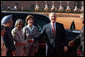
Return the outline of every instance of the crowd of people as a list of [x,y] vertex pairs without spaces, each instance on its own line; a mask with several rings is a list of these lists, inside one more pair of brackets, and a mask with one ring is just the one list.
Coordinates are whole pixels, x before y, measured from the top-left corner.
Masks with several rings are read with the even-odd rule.
[[[43,28],[41,32],[40,33],[37,27],[33,25],[34,20],[34,16],[30,15],[27,16],[25,22],[26,20],[27,25],[25,26],[24,27],[24,23],[22,19],[18,19],[16,20],[14,28],[11,31],[11,28],[13,24],[13,19],[12,21],[13,15],[7,15],[2,18],[1,23],[1,56],[35,56],[35,55],[38,51],[39,46],[38,45],[38,41],[43,37],[41,36],[45,36],[44,38],[46,41],[46,56],[65,56],[65,54],[68,50],[68,46],[70,47],[77,44],[75,43],[78,42],[80,40],[81,40],[80,44],[77,50],[80,51],[81,51],[81,55],[79,56],[84,56],[84,26],[83,29],[82,28],[81,33],[77,38],[73,40],[68,43],[66,37],[65,30],[63,24],[56,22],[56,18],[57,20],[56,16],[58,16],[53,12],[49,14],[50,23],[47,24],[43,26]],[[83,15],[82,13],[81,18],[83,21],[83,25],[84,23],[84,14]]]

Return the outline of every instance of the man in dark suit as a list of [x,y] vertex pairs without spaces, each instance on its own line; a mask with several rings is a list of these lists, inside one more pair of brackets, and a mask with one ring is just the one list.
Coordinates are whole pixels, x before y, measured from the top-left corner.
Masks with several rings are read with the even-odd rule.
[[5,28],[5,32],[3,38],[3,40],[7,49],[6,56],[14,56],[15,54],[15,50],[16,48],[15,47],[13,38],[11,32],[11,28],[13,24],[12,15],[8,15],[4,17],[3,18],[1,21],[1,26],[2,24]]
[[42,28],[41,34],[36,37],[35,40],[35,41],[40,39],[41,37],[45,35],[46,37],[45,38],[47,45],[47,50],[46,48],[47,52],[47,56],[63,56],[63,51],[65,51],[66,52],[68,48],[67,49],[66,42],[66,37],[64,29],[63,24],[56,22],[56,14],[54,13],[50,13],[49,16],[49,18],[51,22],[48,24],[44,25],[43,30]]
[[[71,46],[69,47],[76,45],[80,40],[80,45],[78,46],[77,53],[79,50],[80,55],[79,53],[78,56],[84,56],[84,25],[83,27],[81,31],[81,34],[75,39],[70,41],[68,45],[69,46]],[[84,14],[81,14],[80,18],[83,20],[82,23],[84,24],[84,18]],[[80,52],[81,52],[81,53],[80,54]]]

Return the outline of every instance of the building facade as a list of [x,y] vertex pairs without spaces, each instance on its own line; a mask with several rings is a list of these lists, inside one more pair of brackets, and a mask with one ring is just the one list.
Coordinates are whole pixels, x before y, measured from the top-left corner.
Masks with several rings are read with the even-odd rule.
[[[35,8],[36,1],[1,1],[1,6],[10,7],[14,7],[16,4],[17,8],[18,9],[20,9],[18,10],[22,9],[23,6],[23,9],[32,10]],[[79,8],[81,8],[81,1],[69,1],[69,5],[71,9],[74,9],[75,5],[75,2],[77,2],[78,9]],[[39,6],[41,10],[43,10],[45,6],[45,1],[37,1]],[[60,5],[60,1],[54,1],[55,8],[58,9]],[[67,1],[62,1],[61,5],[64,7],[65,10],[67,6]],[[48,7],[50,10],[52,6],[52,1],[47,1]]]

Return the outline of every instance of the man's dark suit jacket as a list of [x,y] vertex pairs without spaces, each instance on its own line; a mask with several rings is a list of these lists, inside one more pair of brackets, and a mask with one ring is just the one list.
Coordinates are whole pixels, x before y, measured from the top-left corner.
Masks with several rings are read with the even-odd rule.
[[6,55],[8,56],[12,56],[12,51],[15,51],[15,47],[13,38],[11,32],[11,28],[7,27],[5,27],[5,33],[3,39],[7,49],[8,50]]
[[74,41],[76,45],[79,41],[80,43],[80,44],[77,49],[81,51],[82,52],[82,56],[84,56],[84,25],[81,31],[81,34],[75,39],[74,40]]
[[43,39],[45,39],[48,46],[47,52],[47,56],[62,56],[63,54],[63,49],[66,44],[66,38],[65,31],[63,26],[64,25],[60,23],[56,23],[56,32],[54,37],[53,35],[51,23],[48,24],[44,25],[43,30],[42,28],[41,34],[36,37],[35,40],[35,41],[40,39],[41,38],[43,37],[41,36],[45,36],[43,35],[47,36]]

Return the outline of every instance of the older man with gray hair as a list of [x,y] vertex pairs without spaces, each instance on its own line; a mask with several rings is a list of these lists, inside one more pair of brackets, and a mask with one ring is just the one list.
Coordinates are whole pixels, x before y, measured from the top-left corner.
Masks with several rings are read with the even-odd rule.
[[42,30],[40,35],[38,35],[35,39],[35,41],[40,39],[44,37],[41,36],[46,36],[44,39],[46,40],[47,46],[46,51],[47,49],[47,56],[63,56],[64,52],[66,52],[68,49],[66,45],[67,43],[66,42],[66,38],[65,31],[63,25],[63,24],[56,22],[57,17],[56,19],[56,13],[53,13],[53,12],[49,14],[50,23],[45,25],[44,26]]
[[13,28],[11,32],[12,34],[13,39],[14,39],[16,51],[15,49],[15,56],[23,56],[24,54],[23,53],[24,45],[28,44],[26,43],[28,42],[24,40],[24,36],[23,31],[22,29],[24,24],[22,19],[17,19],[15,23],[15,27]]

